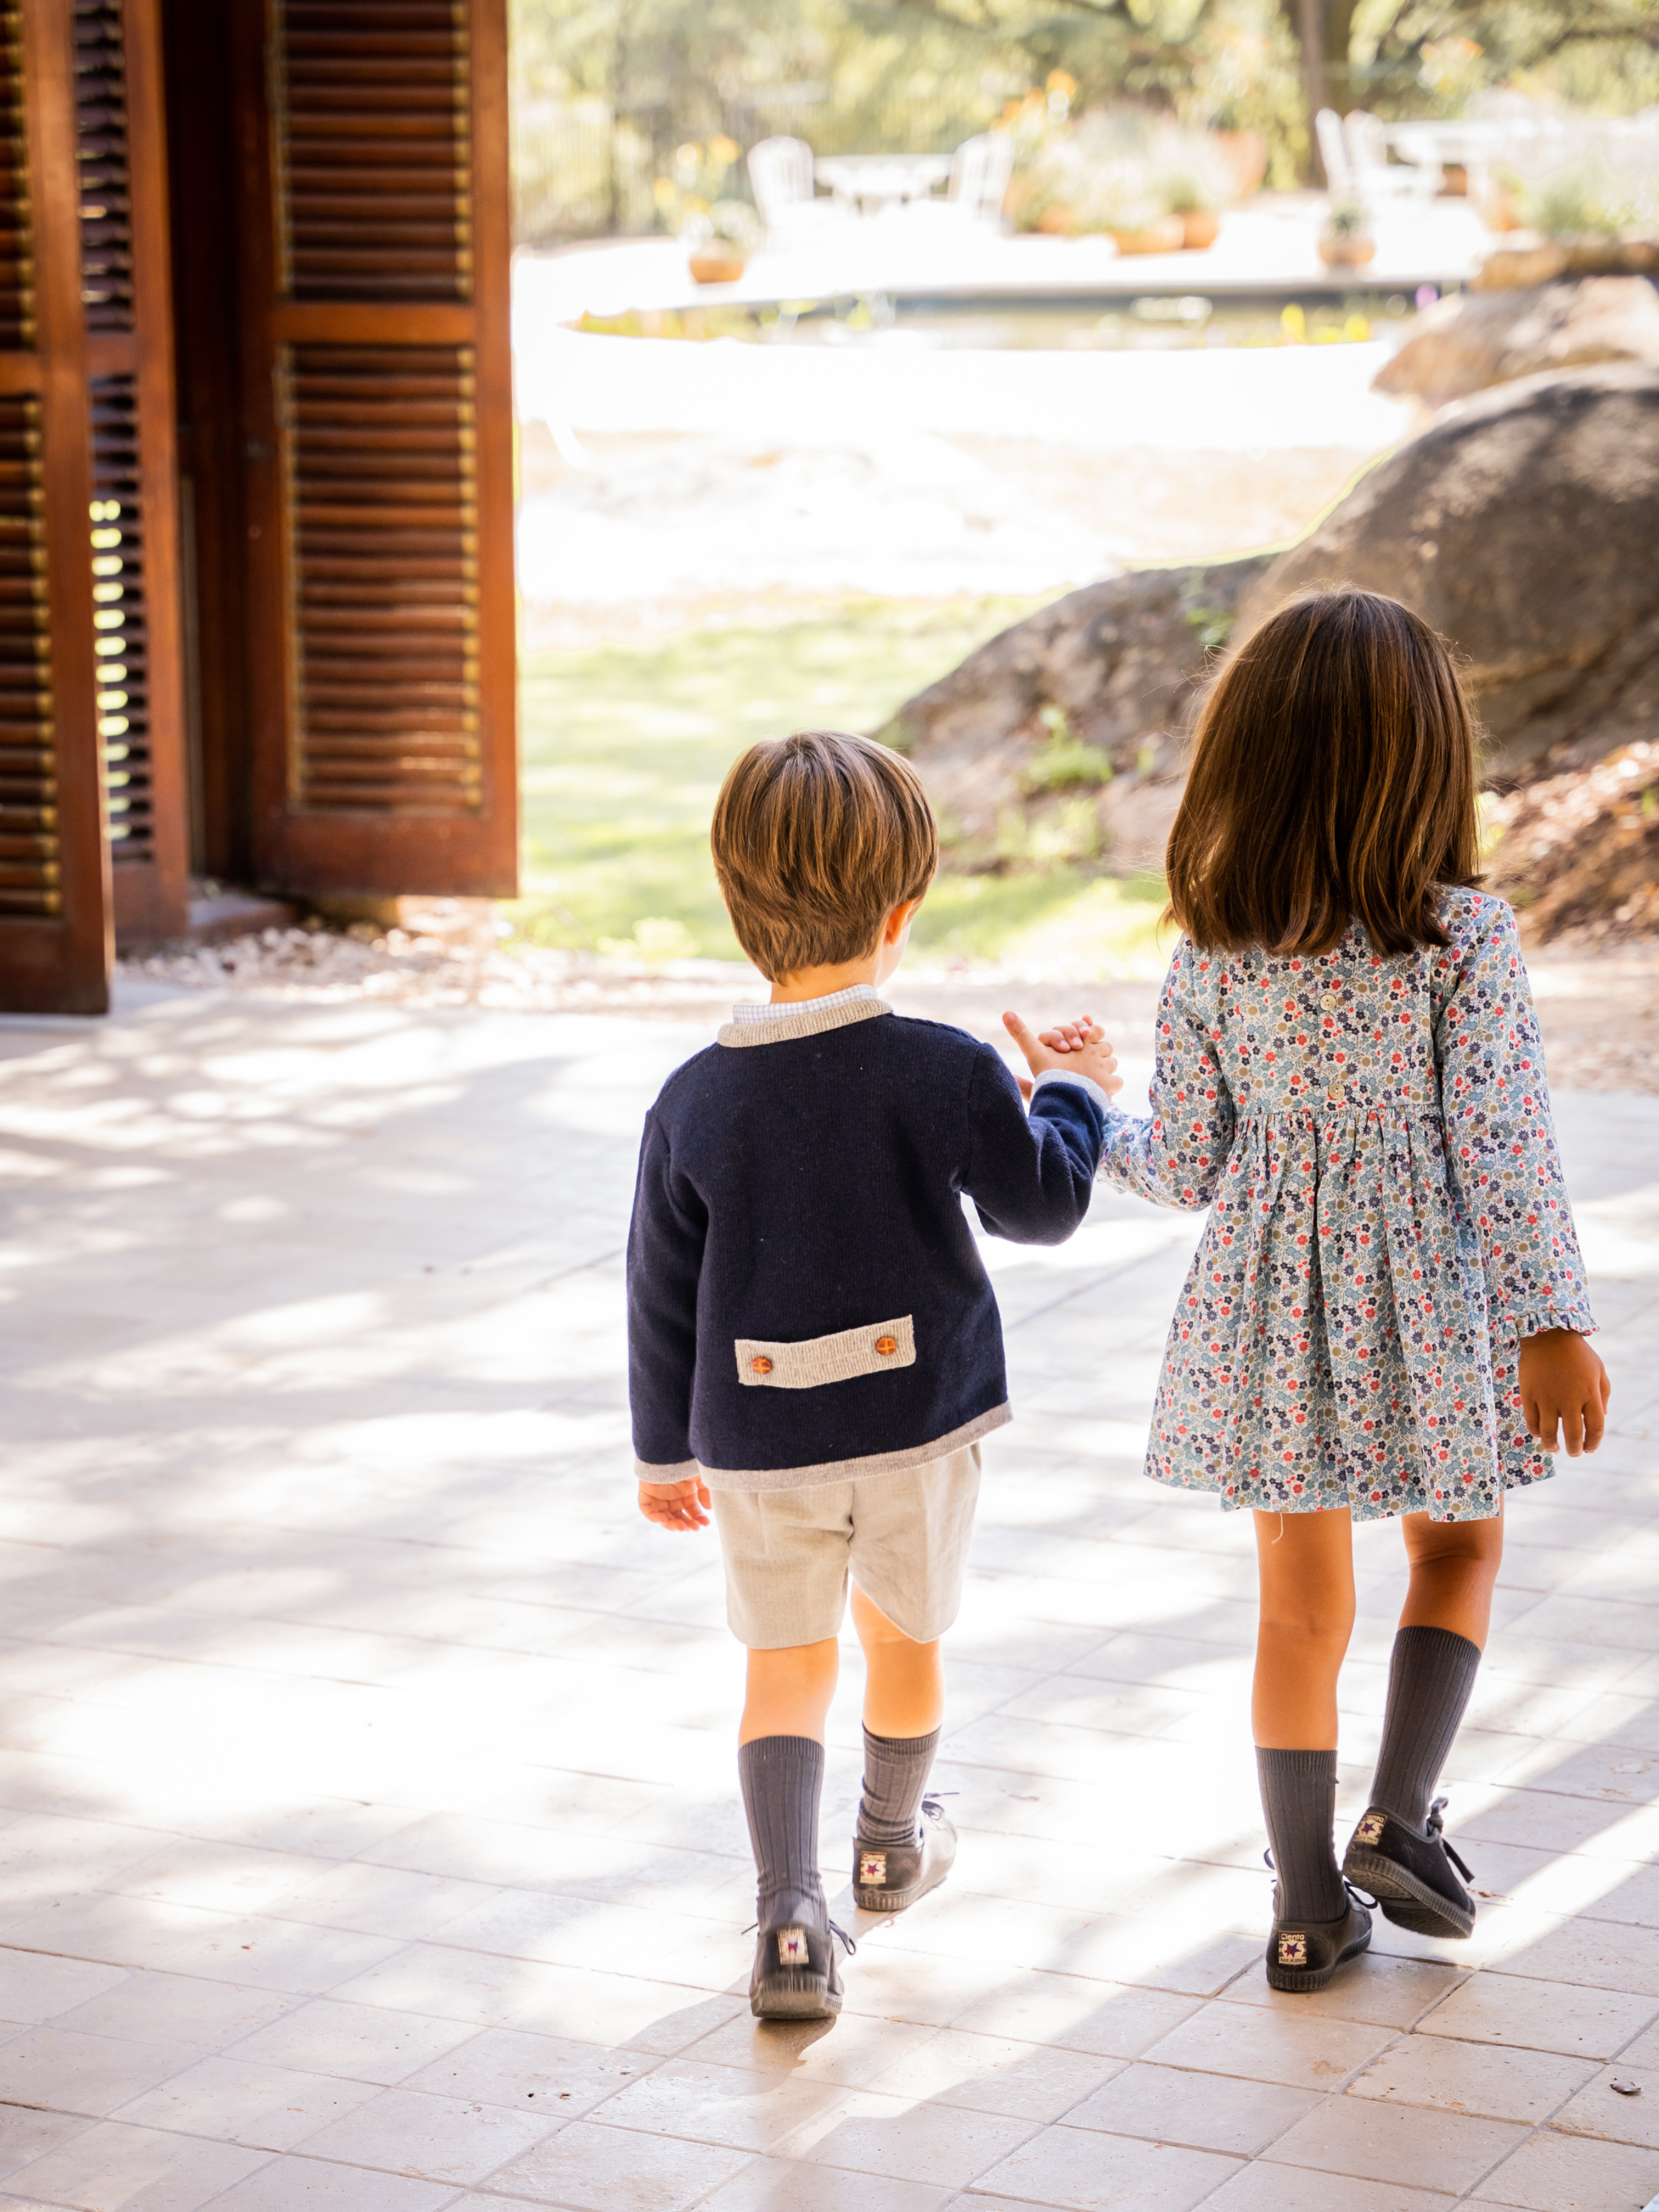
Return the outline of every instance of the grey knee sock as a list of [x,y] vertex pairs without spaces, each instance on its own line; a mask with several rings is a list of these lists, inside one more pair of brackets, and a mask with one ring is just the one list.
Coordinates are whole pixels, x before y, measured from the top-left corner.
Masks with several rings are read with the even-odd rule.
[[1278,1882],[1277,1916],[1283,1921],[1328,1922],[1339,1918],[1346,1908],[1346,1895],[1334,1851],[1333,1835],[1337,1758],[1335,1750],[1287,1750],[1256,1748],[1261,1798]]
[[926,1735],[905,1739],[890,1739],[875,1735],[866,1728],[864,1732],[865,1765],[863,1788],[857,1822],[859,1840],[893,1845],[914,1844],[918,1838],[918,1814],[939,1738],[939,1729]]
[[757,1915],[762,1929],[801,1921],[824,1929],[828,1925],[827,1903],[817,1865],[819,1809],[824,1767],[823,1747],[814,1740],[791,1736],[775,1736],[751,1741],[739,1748],[740,1778],[757,1872]]
[[1421,1834],[1425,1832],[1435,1784],[1448,1757],[1470,1697],[1481,1655],[1479,1645],[1453,1632],[1429,1626],[1401,1628],[1394,1643],[1382,1738],[1370,1802]]

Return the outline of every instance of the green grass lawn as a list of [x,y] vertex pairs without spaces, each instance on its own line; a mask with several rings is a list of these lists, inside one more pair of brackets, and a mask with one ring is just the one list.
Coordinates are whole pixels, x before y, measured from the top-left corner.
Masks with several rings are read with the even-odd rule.
[[[927,605],[873,601],[837,602],[785,624],[688,631],[656,643],[526,654],[522,671],[524,896],[512,911],[521,939],[572,949],[622,950],[653,959],[690,955],[738,957],[708,861],[707,828],[720,784],[732,757],[755,739],[811,726],[868,732],[880,726],[902,702],[1037,603],[1000,600]],[[1149,881],[1125,884],[1061,867],[1037,874],[940,877],[917,921],[915,945],[933,957],[997,959],[1063,938],[1070,951],[1087,943],[1103,967],[1149,955],[1163,887]]]

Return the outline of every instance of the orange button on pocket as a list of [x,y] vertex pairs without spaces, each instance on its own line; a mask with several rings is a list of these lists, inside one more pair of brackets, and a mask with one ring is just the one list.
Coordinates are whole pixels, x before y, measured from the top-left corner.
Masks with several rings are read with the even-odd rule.
[[774,1363],[770,1358],[761,1354],[751,1360],[751,1370],[757,1374],[765,1375],[773,1371]]
[[890,1335],[883,1335],[876,1340],[873,1347],[876,1352],[884,1358],[890,1356],[896,1352],[898,1346],[896,1339]]

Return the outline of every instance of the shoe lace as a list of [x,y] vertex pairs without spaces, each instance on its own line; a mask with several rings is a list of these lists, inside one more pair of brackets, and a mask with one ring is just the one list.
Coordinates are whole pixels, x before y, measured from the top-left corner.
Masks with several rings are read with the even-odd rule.
[[1426,1834],[1440,1841],[1448,1858],[1466,1881],[1473,1883],[1474,1878],[1471,1869],[1445,1837],[1443,1828],[1443,1810],[1449,1801],[1443,1796],[1435,1799],[1431,1808],[1426,1826]]

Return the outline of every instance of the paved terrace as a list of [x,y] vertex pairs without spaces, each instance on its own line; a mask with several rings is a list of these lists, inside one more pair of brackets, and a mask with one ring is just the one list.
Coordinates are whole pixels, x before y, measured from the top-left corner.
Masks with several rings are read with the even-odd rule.
[[[1559,1115],[1617,1383],[1615,1431],[1601,1459],[1517,1504],[1494,1643],[1452,1776],[1455,1830],[1487,1900],[1477,1940],[1455,1952],[1380,1929],[1372,1958],[1317,1999],[1270,1998],[1260,1978],[1267,1897],[1246,1723],[1252,1577],[1248,1526],[1147,1486],[1136,1470],[1161,1340],[1192,1224],[1105,1194],[1069,1248],[995,1254],[1021,1419],[994,1443],[974,1579],[954,1650],[948,1759],[963,1850],[952,1883],[896,1923],[865,1924],[833,2028],[757,2029],[745,2005],[751,1887],[731,1753],[741,1656],[724,1630],[713,1540],[670,1540],[633,1515],[623,1412],[620,1249],[639,1113],[665,1072],[708,1032],[658,1022],[169,994],[147,986],[107,1025],[0,1024],[0,1140],[9,1193],[0,1660],[0,2205],[123,2212],[486,2212],[512,2203],[614,2212],[1436,2212],[1457,2200],[1543,2212],[1630,2212],[1659,2191],[1659,1099],[1565,1096]],[[1361,1621],[1348,1680],[1343,1815],[1363,1805],[1400,1577],[1391,1531],[1364,1534]],[[829,1888],[842,1897],[856,1771],[858,1659],[849,1642],[823,1825]]]

